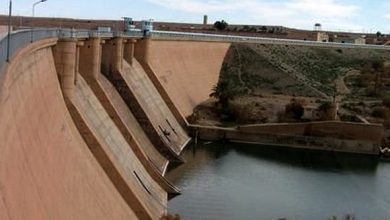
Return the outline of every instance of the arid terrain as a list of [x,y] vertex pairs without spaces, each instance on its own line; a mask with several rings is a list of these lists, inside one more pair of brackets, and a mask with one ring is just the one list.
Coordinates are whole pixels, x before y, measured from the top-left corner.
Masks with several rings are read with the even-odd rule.
[[[238,44],[232,44],[225,58],[218,84],[211,93],[211,99],[196,108],[191,119],[200,124],[229,126],[241,124],[269,123],[330,120],[328,116],[331,108],[338,108],[336,120],[369,123],[383,123],[390,117],[389,100],[388,86],[390,77],[390,55],[387,51],[358,49],[338,49],[256,44]],[[226,104],[221,102],[221,95],[227,100]]]

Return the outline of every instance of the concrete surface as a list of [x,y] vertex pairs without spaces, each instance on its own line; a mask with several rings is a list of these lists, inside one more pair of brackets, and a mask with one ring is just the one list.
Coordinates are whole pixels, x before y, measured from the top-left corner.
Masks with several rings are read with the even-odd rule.
[[113,107],[116,111],[120,119],[126,127],[126,128],[132,135],[135,140],[146,154],[150,161],[160,172],[163,175],[165,172],[169,162],[164,156],[160,154],[150,141],[135,117],[129,109],[116,90],[112,85],[105,77],[106,76],[101,75],[99,79],[99,83],[104,91],[107,95]]
[[191,115],[195,106],[208,99],[213,87],[218,81],[220,72],[224,58],[230,46],[230,43],[205,42],[183,41],[165,41],[155,40],[151,42],[149,54],[149,64],[157,78],[172,100],[174,104],[185,117]]
[[[133,149],[134,152],[146,168],[149,168],[154,170],[157,169],[160,174],[164,174],[169,161],[161,155],[149,140],[132,113],[121,98],[119,94],[105,76],[100,73],[101,55],[102,54],[101,39],[97,38],[91,38],[84,42],[84,46],[80,48],[80,73],[84,78],[111,118],[126,139],[128,143]],[[151,173],[152,176],[153,171]]]
[[167,193],[153,180],[121,133],[98,100],[81,75],[79,75],[73,99],[69,99],[72,106],[70,106],[72,116],[80,132],[100,163],[105,169],[108,175],[117,187],[118,190],[140,219],[157,219],[166,213],[167,199]]
[[360,140],[373,141],[379,143],[382,141],[384,133],[383,125],[379,124],[367,124],[347,122],[333,121],[325,121],[321,122],[295,123],[286,123],[272,124],[256,125],[240,126],[239,130],[243,132],[254,134],[284,135],[288,135],[305,136],[313,135],[321,137],[336,138],[354,140]]
[[12,59],[8,69],[0,73],[0,171],[0,219],[98,219],[136,219],[135,215],[123,199],[91,153],[75,127],[65,105],[61,92],[50,46],[56,43],[53,39],[35,43],[23,49]]
[[[227,128],[208,126],[190,125],[193,135],[197,138],[209,141],[228,141],[240,143],[247,143],[268,146],[274,146],[305,149],[366,154],[379,155],[383,132],[383,127],[380,125],[336,122],[330,121],[329,122],[311,123],[296,123],[253,125]],[[365,131],[367,134],[362,135]]]
[[185,131],[177,121],[168,107],[140,64],[135,59],[133,62],[133,66],[131,66],[125,61],[122,75],[127,84],[132,90],[134,95],[156,130],[164,142],[166,146],[169,146],[178,156],[190,139]]

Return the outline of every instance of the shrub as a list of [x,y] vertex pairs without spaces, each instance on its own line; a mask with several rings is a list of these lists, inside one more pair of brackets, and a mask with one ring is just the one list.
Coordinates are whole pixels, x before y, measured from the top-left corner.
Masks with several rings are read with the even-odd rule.
[[179,220],[181,219],[180,215],[176,214],[175,215],[169,214],[164,216],[163,216],[159,219],[162,220]]
[[390,129],[390,118],[386,118],[388,119],[385,119],[383,124],[386,129]]
[[366,95],[370,97],[376,97],[378,94],[375,88],[374,87],[370,87],[366,89]]
[[264,116],[261,110],[262,109],[259,103],[257,107],[256,104],[246,104],[234,103],[236,104],[231,104],[229,107],[232,115],[233,115],[236,120],[237,123],[242,124],[253,124],[264,123],[268,122],[268,117]]
[[304,109],[302,103],[294,99],[290,102],[292,103],[287,104],[285,110],[286,115],[287,115],[297,120],[300,120],[302,117],[304,113]]
[[373,107],[372,114],[370,114],[374,117],[378,118],[382,118],[383,119],[388,118],[389,114],[389,112],[386,108],[380,107],[375,107],[374,109]]
[[358,78],[357,82],[357,86],[362,87],[369,87],[375,79],[375,76],[372,74],[363,74]]
[[218,102],[221,104],[222,108],[228,108],[229,104],[229,101],[233,100],[238,96],[244,95],[249,93],[249,89],[245,87],[243,87],[237,86],[233,79],[223,79],[218,82],[218,84],[213,87],[212,92],[209,96],[218,99]]
[[228,23],[226,21],[222,20],[221,21],[217,21],[214,23],[214,27],[219,30],[224,30],[228,27]]
[[377,72],[383,70],[384,66],[384,63],[380,60],[373,60],[371,64],[373,69]]
[[390,108],[390,96],[385,96],[382,100],[383,105],[389,108]]
[[328,101],[323,103],[318,107],[318,110],[323,112],[326,113],[332,108],[332,103]]

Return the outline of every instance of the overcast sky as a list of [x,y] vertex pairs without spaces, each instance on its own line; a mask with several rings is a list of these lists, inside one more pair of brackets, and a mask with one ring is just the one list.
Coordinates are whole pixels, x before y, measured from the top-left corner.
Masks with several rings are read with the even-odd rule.
[[[201,23],[204,14],[209,15],[210,22],[223,19],[232,24],[238,24],[281,25],[296,28],[313,29],[314,23],[322,23],[323,29],[336,30],[345,30],[371,32],[379,31],[390,33],[390,0],[93,0],[50,0],[37,6],[36,11],[36,16],[70,17],[100,19],[119,19],[124,16],[132,17],[138,20],[150,18],[160,21],[168,21]],[[14,13],[18,15],[31,15],[31,6],[37,0],[13,0],[14,6]],[[0,13],[7,14],[8,1],[3,0]]]

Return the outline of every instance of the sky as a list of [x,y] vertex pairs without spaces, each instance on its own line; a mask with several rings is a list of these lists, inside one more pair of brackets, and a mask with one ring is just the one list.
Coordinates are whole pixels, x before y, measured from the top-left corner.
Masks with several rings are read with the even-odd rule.
[[[390,33],[390,0],[93,0],[49,0],[36,6],[36,16],[61,17],[96,19],[119,19],[124,16],[131,17],[137,20],[146,19],[153,19],[157,21],[167,21],[180,22],[201,23],[205,14],[209,15],[209,23],[223,19],[230,24],[275,25],[312,30],[315,23],[321,23],[324,30],[364,32],[371,33],[378,31],[385,33]],[[17,15],[31,15],[32,4],[38,0],[13,0],[13,13]],[[2,0],[0,14],[8,14],[8,0]]]

